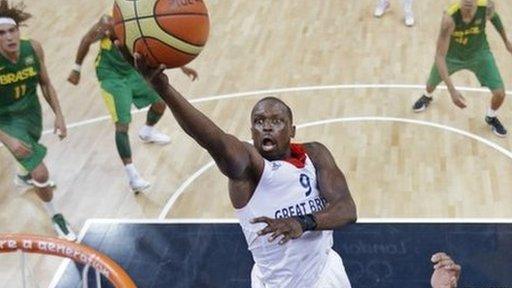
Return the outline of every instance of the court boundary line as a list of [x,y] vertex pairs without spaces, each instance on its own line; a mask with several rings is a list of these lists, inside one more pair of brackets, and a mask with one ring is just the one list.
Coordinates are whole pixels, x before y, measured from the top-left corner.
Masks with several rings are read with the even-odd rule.
[[[166,219],[144,218],[92,218],[87,220],[88,224],[85,230],[89,229],[91,225],[96,224],[238,224],[239,220],[236,218],[178,218]],[[512,224],[512,218],[359,218],[356,223],[369,224],[403,223],[418,224],[424,223],[441,224],[447,223],[445,224],[458,223],[465,224],[476,223],[474,224],[483,223]]]
[[[512,152],[499,145],[494,142],[472,133],[453,127],[429,121],[419,120],[407,118],[389,117],[374,117],[369,116],[365,117],[344,117],[321,120],[296,125],[297,130],[320,125],[326,125],[335,123],[356,122],[385,122],[413,124],[435,128],[457,134],[471,139],[483,144],[512,159]],[[204,165],[183,182],[167,201],[158,218],[159,219],[164,219],[170,213],[173,206],[180,196],[184,194],[185,190],[198,178],[216,163],[212,159],[206,164]]]

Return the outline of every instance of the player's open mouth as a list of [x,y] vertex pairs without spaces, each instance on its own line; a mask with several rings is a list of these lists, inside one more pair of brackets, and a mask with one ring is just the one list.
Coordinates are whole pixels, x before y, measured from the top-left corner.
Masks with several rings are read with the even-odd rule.
[[262,142],[262,149],[267,152],[273,150],[276,146],[276,144],[274,140],[268,137],[265,137]]
[[7,45],[8,47],[8,48],[12,49],[16,49],[17,48],[17,44],[15,43],[11,43]]

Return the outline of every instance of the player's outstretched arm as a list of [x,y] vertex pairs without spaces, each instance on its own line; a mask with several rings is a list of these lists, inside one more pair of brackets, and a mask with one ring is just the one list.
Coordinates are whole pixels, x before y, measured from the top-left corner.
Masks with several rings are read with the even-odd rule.
[[445,83],[447,87],[452,98],[453,103],[460,108],[466,108],[465,100],[462,95],[458,92],[453,84],[449,75],[448,67],[446,61],[446,57],[449,49],[451,36],[455,28],[455,24],[452,18],[448,15],[444,13],[442,21],[441,28],[438,38],[437,44],[435,60],[436,66],[439,72],[441,78]]
[[67,130],[66,126],[57,95],[56,91],[50,80],[46,66],[45,61],[44,52],[40,44],[36,41],[32,40],[31,43],[36,53],[40,63],[40,78],[39,83],[44,97],[47,102],[53,111],[55,115],[54,129],[54,133],[58,135],[62,139],[67,136]]
[[77,85],[80,80],[81,66],[83,62],[89,51],[91,45],[107,35],[111,28],[111,18],[108,16],[103,16],[82,38],[78,48],[77,53],[75,60],[75,65],[69,75],[68,80],[71,84]]
[[248,146],[232,135],[226,133],[201,112],[192,105],[175,89],[170,85],[167,76],[163,73],[164,65],[158,69],[153,69],[147,66],[142,56],[135,53],[135,66],[144,77],[148,80],[155,90],[166,103],[170,109],[182,129],[200,145],[208,151],[215,161],[222,173],[231,179],[240,180],[252,175],[255,168],[262,169],[263,161],[261,157],[257,158],[250,151]]
[[325,198],[327,202],[325,209],[313,215],[316,222],[316,230],[328,230],[341,227],[348,224],[356,222],[357,216],[357,209],[348,187],[346,180],[342,172],[337,166],[333,157],[329,150],[323,144],[316,142],[306,144],[306,149],[313,162],[317,172],[317,180],[321,196]]
[[496,11],[495,3],[493,1],[489,1],[488,3],[487,10],[487,19],[490,20],[500,35],[505,44],[506,47],[509,52],[512,53],[512,43],[508,38],[507,34],[504,27],[499,14]]

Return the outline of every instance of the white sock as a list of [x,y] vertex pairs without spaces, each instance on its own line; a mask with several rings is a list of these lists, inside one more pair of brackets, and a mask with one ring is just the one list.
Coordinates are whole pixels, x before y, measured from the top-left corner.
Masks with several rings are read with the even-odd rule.
[[130,181],[135,179],[139,177],[139,176],[138,172],[133,163],[125,165],[125,171]]
[[20,176],[24,177],[28,175],[29,175],[29,173],[23,166],[19,165],[18,164],[17,174]]
[[49,215],[51,219],[54,215],[58,214],[55,209],[53,205],[53,202],[51,201],[47,202],[43,202],[44,204],[45,210],[46,208],[48,215],[49,213]]
[[149,135],[153,132],[154,128],[153,126],[152,126],[145,125],[141,128],[140,133],[144,135]]
[[496,111],[496,110],[491,109],[493,108],[488,108],[486,116],[493,118],[497,116]]
[[429,98],[432,98],[433,96],[433,94],[428,92],[428,91],[425,90],[424,95],[425,96]]
[[412,10],[412,4],[413,0],[403,0],[403,8],[405,13],[407,14],[411,14],[413,13]]

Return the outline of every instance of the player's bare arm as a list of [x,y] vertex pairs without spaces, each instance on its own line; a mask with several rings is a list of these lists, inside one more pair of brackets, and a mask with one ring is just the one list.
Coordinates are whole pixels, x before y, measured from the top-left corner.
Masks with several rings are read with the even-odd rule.
[[439,72],[441,78],[445,83],[448,88],[450,94],[453,102],[457,107],[461,108],[465,108],[466,106],[464,97],[457,91],[450,78],[446,61],[446,57],[450,44],[450,39],[453,32],[455,28],[455,24],[452,18],[448,15],[444,13],[442,21],[441,28],[437,42],[436,54],[435,59],[436,66]]
[[39,82],[43,96],[51,108],[55,115],[54,129],[54,133],[58,135],[60,139],[66,138],[67,134],[67,130],[64,118],[57,95],[56,91],[50,80],[48,72],[46,67],[45,62],[44,52],[41,45],[36,41],[32,40],[31,42],[34,49],[38,57],[40,64],[40,78]]
[[246,180],[254,175],[254,171],[263,171],[263,158],[255,156],[255,149],[245,144],[234,136],[226,133],[216,125],[206,116],[192,105],[175,89],[169,83],[168,78],[162,71],[163,68],[154,70],[147,66],[142,56],[135,54],[135,65],[142,75],[144,75],[152,85],[155,90],[167,104],[181,128],[201,146],[207,150],[214,160],[222,173],[230,179],[235,181]]
[[90,46],[101,39],[106,36],[111,32],[112,26],[112,18],[109,16],[103,16],[97,23],[93,25],[87,33],[83,36],[78,48],[77,53],[75,60],[75,66],[70,73],[68,79],[69,82],[77,86],[80,80],[81,66],[83,62],[89,51]]
[[[273,241],[279,238],[279,243],[283,244],[292,239],[299,238],[306,230],[330,230],[344,226],[355,222],[357,218],[356,207],[351,195],[345,178],[342,172],[337,166],[334,159],[329,151],[324,145],[317,142],[305,144],[306,149],[313,162],[317,172],[317,176],[320,193],[326,200],[327,204],[325,209],[317,213],[304,217],[298,217],[274,219],[267,217],[259,217],[253,220],[253,223],[265,223],[268,225],[258,233],[261,235],[271,234],[268,240]],[[313,219],[307,219],[311,217],[312,215]]]
[[509,39],[502,22],[501,19],[500,15],[496,12],[496,7],[494,1],[489,1],[488,4],[486,13],[487,13],[486,17],[494,26],[500,35],[507,49],[511,54],[512,52],[512,43]]
[[320,193],[327,201],[326,209],[314,214],[317,226],[315,230],[330,230],[344,226],[355,222],[357,218],[356,206],[350,193],[345,177],[342,172],[337,166],[333,157],[329,150],[323,144],[316,142],[306,144],[306,149],[312,160],[317,171],[317,176]]

